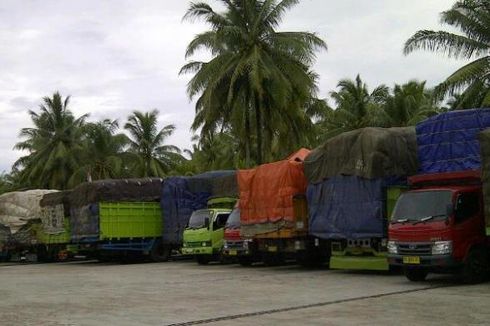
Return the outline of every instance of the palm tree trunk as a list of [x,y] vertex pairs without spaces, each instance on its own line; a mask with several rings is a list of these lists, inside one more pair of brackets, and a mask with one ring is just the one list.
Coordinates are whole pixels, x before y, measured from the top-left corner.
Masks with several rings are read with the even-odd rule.
[[250,157],[251,153],[250,138],[251,133],[250,116],[250,111],[246,105],[247,109],[245,113],[245,134],[243,138],[245,142],[245,164],[248,169],[250,166]]
[[257,146],[257,164],[262,164],[262,144],[263,140],[262,131],[262,119],[261,104],[259,98],[257,94],[255,94],[255,112],[256,124]]

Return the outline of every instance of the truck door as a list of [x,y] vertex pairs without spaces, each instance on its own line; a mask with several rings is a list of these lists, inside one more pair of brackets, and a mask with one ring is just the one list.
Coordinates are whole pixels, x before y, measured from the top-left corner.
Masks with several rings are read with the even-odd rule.
[[212,231],[212,244],[213,248],[216,248],[221,249],[223,245],[224,233],[224,228],[226,224],[228,218],[230,214],[229,212],[225,213],[226,212],[218,212],[213,220]]
[[457,194],[454,213],[454,240],[453,247],[454,257],[458,259],[463,259],[465,256],[469,245],[478,241],[484,234],[484,224],[480,193],[475,191],[476,192],[465,192]]

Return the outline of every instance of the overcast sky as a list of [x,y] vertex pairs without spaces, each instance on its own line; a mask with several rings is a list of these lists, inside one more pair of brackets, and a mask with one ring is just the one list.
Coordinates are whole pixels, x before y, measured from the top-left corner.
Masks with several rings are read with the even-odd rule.
[[[77,116],[89,112],[91,120],[106,118],[119,119],[121,126],[131,111],[158,109],[160,126],[172,123],[178,128],[168,142],[187,149],[190,145],[191,133],[189,129],[194,116],[194,107],[186,95],[186,85],[191,76],[179,76],[178,71],[185,62],[185,48],[195,34],[205,30],[207,26],[198,22],[181,21],[190,2],[179,0],[42,0],[0,0],[0,171],[9,171],[11,165],[22,153],[13,150],[20,129],[32,125],[26,111],[38,109],[42,97],[59,90],[63,95],[72,95],[71,109]],[[314,69],[320,76],[320,97],[327,97],[341,78],[354,78],[358,72],[371,88],[383,83],[389,86],[413,79],[426,80],[429,86],[435,85],[463,63],[438,54],[419,52],[405,57],[402,53],[403,42],[419,29],[440,29],[439,13],[451,7],[454,0],[304,0],[285,15],[282,30],[315,32],[327,42],[328,50],[319,53]],[[215,7],[216,1],[206,1]]]

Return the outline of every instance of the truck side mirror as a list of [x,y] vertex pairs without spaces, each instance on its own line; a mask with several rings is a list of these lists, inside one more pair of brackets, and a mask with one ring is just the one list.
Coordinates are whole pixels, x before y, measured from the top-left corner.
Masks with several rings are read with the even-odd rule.
[[209,229],[210,221],[209,217],[205,217],[204,221],[204,225],[207,229],[208,227]]
[[446,207],[446,216],[449,217],[452,215],[454,211],[453,206],[452,204],[447,204]]

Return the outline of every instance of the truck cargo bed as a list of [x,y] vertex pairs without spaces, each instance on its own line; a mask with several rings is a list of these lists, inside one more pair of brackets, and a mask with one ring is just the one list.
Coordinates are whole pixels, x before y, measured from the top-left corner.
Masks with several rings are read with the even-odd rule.
[[145,238],[158,237],[162,236],[162,216],[159,202],[101,202],[99,205],[100,229],[100,240],[128,238]]

